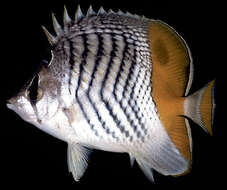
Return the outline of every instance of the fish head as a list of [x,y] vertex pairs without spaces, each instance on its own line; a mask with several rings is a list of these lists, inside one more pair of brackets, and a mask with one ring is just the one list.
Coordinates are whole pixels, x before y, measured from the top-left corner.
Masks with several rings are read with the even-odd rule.
[[8,100],[7,107],[15,112],[24,120],[35,125],[40,128],[45,123],[51,119],[56,113],[58,109],[59,104],[57,98],[57,81],[52,78],[50,72],[48,72],[48,68],[42,67],[39,72],[35,74],[31,80],[14,96]]
[[8,100],[7,101],[7,107],[15,112],[24,120],[28,122],[32,122],[32,121],[36,120],[36,115],[32,105],[29,100],[26,91],[21,90],[18,94],[12,97]]

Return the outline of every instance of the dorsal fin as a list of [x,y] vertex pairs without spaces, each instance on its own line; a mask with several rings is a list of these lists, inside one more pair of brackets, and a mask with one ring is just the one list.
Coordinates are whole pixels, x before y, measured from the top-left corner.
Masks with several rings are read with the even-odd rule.
[[126,16],[134,18],[134,15],[128,12],[126,12]]
[[43,25],[42,28],[51,46],[52,44],[52,46],[57,42],[56,37],[49,33],[49,32]]
[[70,16],[69,18],[68,12],[66,6],[64,6],[64,14],[63,18],[64,28],[68,25],[66,24],[70,24],[72,22]]
[[59,24],[54,14],[52,12],[52,20],[54,29],[57,35],[58,36],[62,34],[63,32],[61,25]]
[[94,11],[91,5],[90,5],[87,12],[86,16],[88,17],[89,16],[96,15],[96,11],[95,13]]
[[79,5],[78,5],[77,9],[75,13],[75,22],[77,22],[83,18],[84,18],[84,14],[83,14]]
[[120,15],[124,15],[124,13],[120,10],[118,10],[117,14]]
[[106,14],[106,11],[102,8],[104,7],[100,7],[100,8],[97,14],[100,15]]
[[52,12],[52,16],[53,26],[57,36],[55,37],[44,27],[42,27],[48,39],[48,40],[52,46],[57,43],[58,37],[62,35],[64,32],[68,32],[69,27],[74,23],[77,23],[82,20],[81,19],[90,17],[91,16],[98,15],[96,16],[103,15],[109,15],[116,14],[116,15],[128,17],[136,19],[144,19],[144,18],[138,15],[132,14],[128,12],[125,13],[120,10],[118,12],[114,12],[112,9],[108,9],[110,10],[106,12],[103,8],[104,7],[100,7],[99,11],[96,13],[90,4],[89,8],[88,8],[86,16],[82,13],[80,6],[79,4],[75,13],[75,18],[76,19],[72,20],[71,19],[65,6],[64,5],[63,24],[64,24],[62,28],[61,26]]
[[109,9],[108,12],[108,14],[115,14],[115,12],[111,9]]
[[150,38],[149,38],[152,50],[152,61],[156,63],[163,71],[163,73],[169,73],[164,76],[168,84],[170,89],[178,96],[182,96],[187,95],[191,85],[193,76],[193,67],[191,55],[190,51],[187,45],[181,36],[172,28],[163,22],[159,21],[153,21],[149,30]]

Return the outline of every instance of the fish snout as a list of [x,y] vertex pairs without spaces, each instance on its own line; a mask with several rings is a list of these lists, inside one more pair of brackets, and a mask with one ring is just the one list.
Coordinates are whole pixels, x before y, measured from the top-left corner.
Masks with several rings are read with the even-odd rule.
[[7,101],[6,99],[7,104],[15,104],[17,100],[17,98],[16,97],[13,97],[9,98]]
[[6,100],[6,106],[10,109],[12,109],[15,102],[15,98],[11,97],[13,98],[8,98],[10,99]]

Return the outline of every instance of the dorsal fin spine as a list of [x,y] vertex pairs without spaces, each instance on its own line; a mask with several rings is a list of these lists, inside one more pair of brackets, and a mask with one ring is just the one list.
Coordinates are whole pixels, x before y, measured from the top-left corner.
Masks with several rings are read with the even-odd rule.
[[50,45],[53,45],[57,42],[56,37],[49,33],[49,32],[43,25],[42,28],[44,32],[47,37],[48,41],[49,41]]
[[98,11],[97,15],[101,15],[106,14],[106,11],[102,8],[104,7],[100,7],[99,11]]
[[71,19],[68,14],[68,12],[66,6],[64,6],[64,17],[63,15],[64,28],[67,24],[71,23]]
[[120,15],[124,15],[124,13],[120,10],[118,10],[117,14]]
[[114,14],[115,12],[111,9],[109,9],[108,14]]
[[78,22],[81,18],[85,17],[84,16],[79,5],[78,6],[78,7],[75,14],[75,22]]
[[91,5],[90,5],[87,12],[86,16],[96,15],[96,14],[93,9]]
[[[44,31],[50,44],[53,45],[57,43],[57,38],[65,32],[67,32],[70,25],[71,24],[75,22],[76,23],[85,17],[81,10],[80,6],[79,4],[75,13],[75,20],[73,21],[70,17],[67,10],[66,6],[64,6],[63,23],[63,29],[61,26],[58,22],[54,14],[52,13],[51,12],[52,18],[53,26],[57,36],[56,37],[51,34],[43,25],[42,28]],[[114,12],[111,8],[107,13],[101,6],[98,12],[97,14],[93,9],[91,5],[90,5],[87,12],[86,17],[88,17],[94,15],[103,15],[116,14],[120,16],[125,16],[138,19],[143,19],[146,17],[142,17],[138,15],[134,15],[128,12],[125,13],[120,10],[118,12]]]
[[54,14],[52,12],[52,20],[54,29],[58,37],[61,33],[62,34],[63,31],[62,30],[61,26],[58,22]]

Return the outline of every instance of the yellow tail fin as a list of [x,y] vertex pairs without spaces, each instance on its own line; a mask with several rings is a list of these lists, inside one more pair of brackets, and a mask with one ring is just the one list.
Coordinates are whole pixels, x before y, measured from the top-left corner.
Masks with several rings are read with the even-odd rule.
[[215,81],[212,81],[204,87],[193,94],[187,97],[184,104],[185,116],[189,117],[190,118],[204,129],[211,135],[212,135],[212,125],[213,121],[215,104],[214,99],[214,87]]

